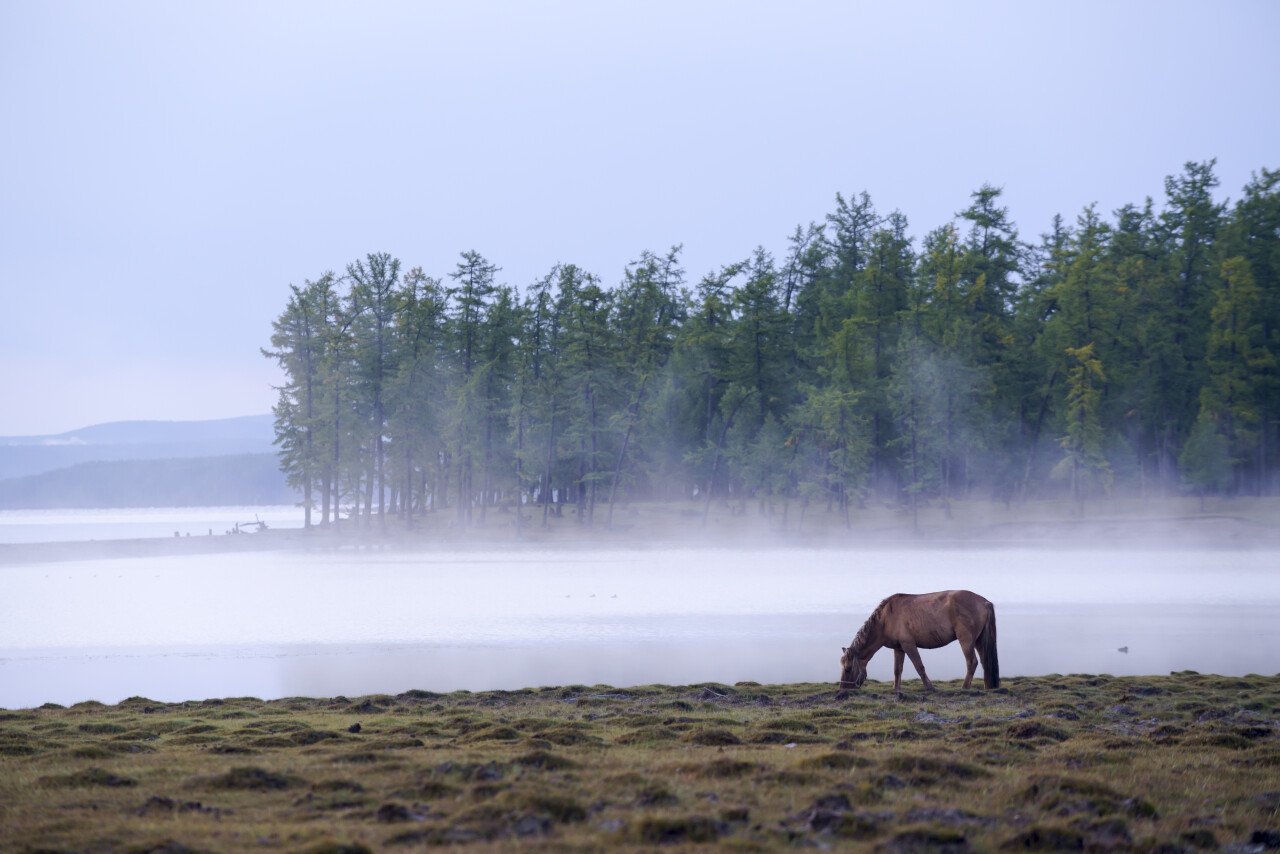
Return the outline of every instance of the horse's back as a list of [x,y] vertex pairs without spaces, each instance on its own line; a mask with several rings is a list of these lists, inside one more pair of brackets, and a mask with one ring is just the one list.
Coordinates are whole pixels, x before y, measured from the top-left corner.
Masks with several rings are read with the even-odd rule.
[[884,604],[921,609],[945,609],[951,611],[958,610],[977,613],[985,613],[986,608],[992,605],[990,601],[972,591],[960,589],[918,594],[897,593],[887,598]]
[[980,612],[985,612],[986,607],[993,607],[991,602],[985,598],[969,590],[954,590],[950,591],[945,591],[958,606]]
[[982,603],[989,603],[985,598],[967,589],[950,589],[926,593],[896,593],[886,598],[886,601],[905,600],[924,600],[948,598],[966,600],[975,600]]
[[962,635],[971,639],[981,632],[993,607],[984,597],[967,590],[946,590],[921,594],[895,594],[887,599],[887,634],[895,639],[910,640],[922,648],[936,648],[947,645]]

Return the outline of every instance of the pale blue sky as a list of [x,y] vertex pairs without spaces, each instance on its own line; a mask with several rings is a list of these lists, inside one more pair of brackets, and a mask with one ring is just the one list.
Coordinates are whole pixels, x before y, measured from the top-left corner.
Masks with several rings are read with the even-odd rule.
[[7,2],[0,11],[0,434],[55,432],[113,419],[219,417],[268,411],[275,371],[259,354],[289,286],[372,251],[389,251],[437,276],[448,273],[460,251],[475,248],[503,267],[502,279],[522,287],[557,261],[574,261],[613,283],[639,251],[683,243],[691,280],[762,245],[780,254],[794,225],[824,216],[836,192],[868,190],[881,209],[902,209],[917,236],[949,220],[983,181],[998,184],[1025,237],[1096,200],[1104,210],[1162,192],[1162,179],[1190,159],[1218,158],[1223,195],[1236,196],[1252,170],[1280,167],[1280,4],[1272,2],[979,3],[727,2],[365,3]]

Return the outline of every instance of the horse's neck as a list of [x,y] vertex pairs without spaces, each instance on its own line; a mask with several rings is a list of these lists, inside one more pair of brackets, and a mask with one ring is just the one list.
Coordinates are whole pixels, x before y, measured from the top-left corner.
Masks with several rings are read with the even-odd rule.
[[884,645],[885,634],[883,620],[873,618],[868,621],[859,632],[851,647],[851,651],[859,660],[864,660],[870,657]]

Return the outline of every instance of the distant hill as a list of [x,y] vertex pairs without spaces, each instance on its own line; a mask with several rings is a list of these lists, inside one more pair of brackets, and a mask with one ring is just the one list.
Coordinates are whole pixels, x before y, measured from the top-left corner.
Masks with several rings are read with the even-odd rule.
[[55,435],[0,437],[0,479],[28,476],[95,461],[166,459],[273,453],[273,415],[256,415],[204,421],[122,421],[94,425]]
[[299,500],[279,470],[275,453],[263,453],[169,459],[141,459],[86,462],[50,472],[0,480],[0,509],[105,508],[131,507],[290,504]]
[[266,414],[197,421],[159,421],[143,420],[111,422],[96,424],[59,434],[38,436],[0,437],[0,445],[122,444],[184,443],[240,439],[270,442],[273,437],[273,415]]

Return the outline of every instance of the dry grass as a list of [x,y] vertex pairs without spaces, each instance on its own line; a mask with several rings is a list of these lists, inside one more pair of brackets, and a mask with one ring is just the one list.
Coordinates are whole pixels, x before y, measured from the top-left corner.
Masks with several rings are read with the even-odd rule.
[[165,705],[136,697],[113,707],[92,704],[0,713],[0,847],[9,850],[279,850],[354,851],[464,844],[484,851],[520,844],[557,850],[715,845],[747,850],[848,846],[887,851],[1106,848],[1175,850],[1280,844],[1280,677],[1226,678],[1185,673],[1156,678],[1057,676],[1008,680],[1000,692],[962,691],[955,682],[898,703],[881,683],[839,699],[828,685],[644,687],[621,690],[603,686],[439,695],[422,692],[361,698],[207,701]]

